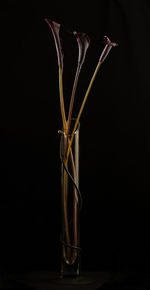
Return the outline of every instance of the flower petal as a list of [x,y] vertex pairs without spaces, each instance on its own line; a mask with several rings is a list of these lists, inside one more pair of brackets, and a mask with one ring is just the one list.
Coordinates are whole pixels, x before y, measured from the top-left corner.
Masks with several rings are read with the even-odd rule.
[[100,57],[99,62],[102,62],[100,63],[104,62],[104,61],[108,55],[112,47],[118,46],[118,44],[116,43],[111,42],[109,38],[106,36],[104,36],[104,40],[106,44],[104,48]]
[[63,55],[61,41],[59,33],[60,33],[60,27],[61,25],[59,23],[52,21],[51,20],[46,18],[45,20],[46,22],[49,26],[50,27],[53,34],[54,39],[57,53],[58,61],[58,66],[62,68],[63,68]]
[[73,33],[75,36],[77,40],[78,44],[79,51],[78,62],[79,67],[81,68],[82,65],[84,61],[86,54],[88,48],[90,43],[90,39],[88,35],[84,33],[80,33],[75,31]]

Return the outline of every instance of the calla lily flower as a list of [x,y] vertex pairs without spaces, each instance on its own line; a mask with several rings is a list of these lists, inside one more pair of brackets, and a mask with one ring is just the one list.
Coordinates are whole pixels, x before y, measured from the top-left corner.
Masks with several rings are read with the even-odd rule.
[[70,103],[68,117],[68,132],[70,128],[70,125],[72,113],[73,106],[75,95],[77,85],[80,72],[80,71],[85,59],[86,53],[90,43],[90,39],[88,35],[87,34],[74,31],[73,33],[75,36],[78,43],[78,51],[79,49],[78,58],[78,63],[75,78],[73,86],[71,98]]
[[58,62],[58,66],[61,68],[63,68],[63,55],[61,41],[59,33],[60,35],[60,29],[61,25],[59,23],[52,21],[51,20],[46,18],[45,20],[46,22],[49,26],[53,34],[54,39],[57,53]]
[[119,45],[116,43],[111,42],[109,38],[106,36],[104,36],[104,40],[106,44],[103,50],[99,60],[100,63],[104,62],[104,61],[108,55],[112,47],[115,47]]
[[77,40],[78,44],[79,51],[78,60],[78,65],[80,68],[81,69],[83,62],[84,62],[87,50],[90,44],[90,39],[88,35],[84,33],[79,33],[75,31],[73,33],[75,36]]
[[63,91],[63,54],[61,42],[60,35],[60,29],[61,25],[59,23],[52,21],[51,20],[46,18],[45,20],[46,22],[49,26],[52,32],[54,38],[57,54],[58,61],[59,73],[59,87],[60,103],[60,107],[61,111],[62,119],[64,129],[65,131],[66,123],[66,118],[64,102]]

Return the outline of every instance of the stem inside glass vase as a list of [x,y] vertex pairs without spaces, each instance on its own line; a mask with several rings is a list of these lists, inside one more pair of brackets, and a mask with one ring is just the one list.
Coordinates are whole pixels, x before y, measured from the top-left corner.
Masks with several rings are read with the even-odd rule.
[[[80,254],[79,219],[79,214],[81,203],[81,197],[79,189],[79,125],[74,134],[73,139],[68,156],[68,148],[70,140],[72,136],[68,134],[61,130],[60,152],[61,162],[62,162],[61,169],[61,198],[62,202],[61,217],[61,241],[62,245],[61,260],[61,276],[78,276],[80,272]],[[71,119],[71,128],[73,128],[76,119]]]

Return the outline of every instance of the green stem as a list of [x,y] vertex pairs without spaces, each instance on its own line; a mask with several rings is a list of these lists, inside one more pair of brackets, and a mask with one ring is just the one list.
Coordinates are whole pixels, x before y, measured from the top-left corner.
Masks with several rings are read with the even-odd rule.
[[60,106],[61,110],[62,120],[64,131],[65,133],[66,127],[66,119],[65,108],[64,104],[63,89],[63,71],[61,67],[59,67],[59,88],[60,102]]
[[71,138],[68,146],[66,157],[66,159],[68,159],[70,150],[72,143],[74,135],[75,132],[78,126],[80,118],[86,102],[94,81],[99,69],[101,65],[101,62],[98,62],[98,63],[95,70],[89,85],[84,98],[82,104],[80,108],[80,110],[77,117],[73,130],[71,134]]
[[80,66],[77,67],[77,68],[74,82],[72,92],[70,103],[68,116],[67,127],[67,134],[69,134],[71,121],[73,107],[75,95],[77,85],[80,72]]

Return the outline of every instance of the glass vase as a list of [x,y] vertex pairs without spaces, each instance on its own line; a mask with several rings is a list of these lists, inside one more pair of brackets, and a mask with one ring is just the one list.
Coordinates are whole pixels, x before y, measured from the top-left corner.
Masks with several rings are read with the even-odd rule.
[[[60,149],[61,165],[61,277],[75,277],[79,276],[80,272],[80,241],[79,218],[79,214],[81,203],[81,198],[79,188],[79,125],[74,134],[72,143],[68,154],[68,147],[72,136],[68,134],[68,136],[63,130],[61,133]],[[72,120],[72,124],[75,122]]]

